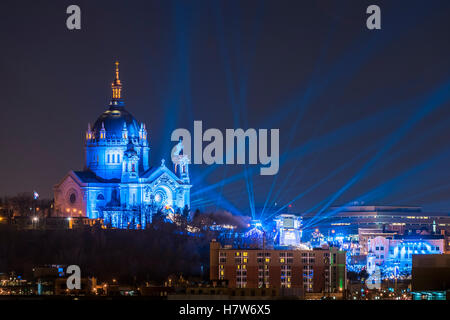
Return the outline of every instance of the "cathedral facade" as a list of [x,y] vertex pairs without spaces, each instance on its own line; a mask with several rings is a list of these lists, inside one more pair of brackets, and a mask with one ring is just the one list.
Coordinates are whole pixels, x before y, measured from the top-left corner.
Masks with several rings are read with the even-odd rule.
[[147,130],[145,124],[137,122],[135,118],[126,110],[122,95],[122,84],[120,80],[118,62],[116,62],[115,77],[112,87],[112,98],[106,110],[98,118],[92,126],[88,124],[85,140],[85,165],[83,171],[69,171],[59,184],[54,187],[55,211],[57,215],[70,217],[79,216],[95,219],[103,219],[103,224],[117,228],[144,228],[152,219],[153,214],[159,211],[169,216],[190,208],[190,182],[187,156],[180,154],[174,155],[175,162],[173,171],[166,167],[164,159],[159,166],[151,167],[149,163],[151,150]]

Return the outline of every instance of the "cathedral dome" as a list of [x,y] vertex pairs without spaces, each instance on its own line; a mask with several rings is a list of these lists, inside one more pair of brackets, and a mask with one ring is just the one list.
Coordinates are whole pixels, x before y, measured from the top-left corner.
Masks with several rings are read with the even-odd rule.
[[109,109],[102,113],[98,118],[94,124],[93,129],[95,136],[99,136],[102,129],[104,127],[106,134],[106,138],[121,138],[125,123],[128,131],[128,135],[130,138],[139,136],[139,125],[135,118],[122,106],[111,105]]

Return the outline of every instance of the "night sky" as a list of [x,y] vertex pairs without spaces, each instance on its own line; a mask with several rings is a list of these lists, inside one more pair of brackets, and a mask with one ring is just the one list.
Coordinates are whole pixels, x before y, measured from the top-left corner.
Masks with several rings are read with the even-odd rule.
[[[0,31],[2,42],[0,54],[0,144],[0,196],[36,190],[44,197],[52,197],[52,189],[70,169],[83,169],[83,147],[85,131],[106,108],[110,98],[114,61],[118,58],[126,107],[138,120],[147,124],[151,146],[151,163],[158,166],[162,157],[168,160],[173,144],[169,136],[175,128],[193,129],[193,120],[202,120],[204,128],[280,128],[281,171],[275,176],[259,176],[259,166],[191,166],[192,206],[207,209],[223,208],[234,213],[246,213],[253,207],[282,207],[290,203],[294,212],[321,211],[332,205],[364,200],[365,204],[420,205],[431,211],[450,212],[450,1],[273,1],[252,0],[230,1],[3,1],[0,10]],[[66,27],[66,7],[72,4],[80,5],[82,14],[82,30],[70,32]],[[382,30],[366,29],[366,7],[377,3],[381,8]]]

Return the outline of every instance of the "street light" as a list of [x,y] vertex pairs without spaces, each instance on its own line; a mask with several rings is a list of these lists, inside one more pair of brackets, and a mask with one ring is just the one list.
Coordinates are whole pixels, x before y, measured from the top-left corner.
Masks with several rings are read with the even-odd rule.
[[38,220],[39,220],[37,216],[34,216],[32,219],[32,223],[33,229],[36,229],[36,227]]

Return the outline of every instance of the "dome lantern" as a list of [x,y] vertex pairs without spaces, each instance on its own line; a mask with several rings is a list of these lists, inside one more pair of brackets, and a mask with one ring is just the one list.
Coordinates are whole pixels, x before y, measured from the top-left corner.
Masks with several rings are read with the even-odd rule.
[[115,63],[115,78],[111,86],[112,88],[112,103],[116,104],[118,103],[114,103],[114,102],[123,100],[122,99],[122,95],[121,91],[122,89],[122,85],[119,76],[119,63],[117,60]]

